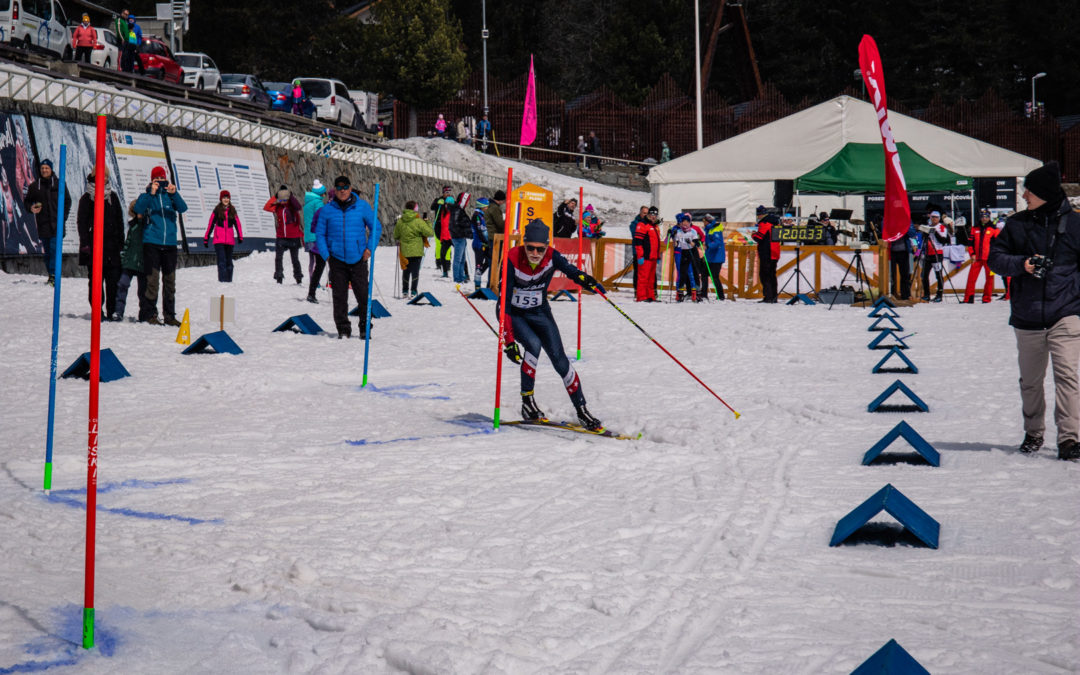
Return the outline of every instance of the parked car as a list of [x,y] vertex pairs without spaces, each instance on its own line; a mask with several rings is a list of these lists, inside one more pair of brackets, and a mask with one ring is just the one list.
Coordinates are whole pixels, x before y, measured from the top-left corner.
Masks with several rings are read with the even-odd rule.
[[[293,84],[285,82],[266,82],[265,87],[272,100],[271,109],[280,112],[291,113],[293,101],[291,93]],[[309,97],[303,104],[304,117],[315,119],[315,106]]]
[[178,84],[182,84],[183,78],[183,70],[176,60],[168,45],[158,38],[145,36],[139,46],[139,54],[146,76],[168,81]]
[[[107,28],[100,28],[95,28],[98,38],[97,43],[90,55],[91,64],[97,66],[105,68],[118,69],[121,51],[121,47],[119,39],[113,31]],[[0,4],[4,1],[0,0]]]
[[239,99],[270,108],[272,103],[271,97],[258,77],[251,74],[222,74],[221,79],[221,93],[227,96]]
[[73,52],[71,45],[71,35],[65,12],[58,0],[0,0],[0,42],[10,42],[13,46],[48,51],[65,59],[71,59]]
[[307,95],[315,106],[317,119],[332,121],[336,124],[348,127],[352,126],[356,117],[356,108],[349,96],[347,88],[341,81],[327,78],[300,78],[301,85]]
[[210,89],[218,93],[221,93],[221,75],[220,71],[212,59],[207,55],[203,53],[177,52],[175,56],[179,64],[183,69],[183,84],[199,89]]

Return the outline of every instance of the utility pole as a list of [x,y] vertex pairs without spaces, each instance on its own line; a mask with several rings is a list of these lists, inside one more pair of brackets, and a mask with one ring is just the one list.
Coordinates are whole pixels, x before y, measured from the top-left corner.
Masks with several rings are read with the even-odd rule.
[[483,115],[489,115],[488,96],[487,59],[487,41],[489,36],[489,32],[486,26],[486,0],[482,0],[482,42],[483,64]]

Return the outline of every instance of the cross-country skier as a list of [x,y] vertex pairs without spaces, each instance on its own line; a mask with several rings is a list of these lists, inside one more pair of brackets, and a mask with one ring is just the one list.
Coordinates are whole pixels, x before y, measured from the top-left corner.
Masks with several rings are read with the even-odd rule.
[[505,354],[513,361],[521,364],[522,415],[526,421],[547,420],[534,401],[534,385],[539,354],[542,348],[561,377],[582,425],[590,431],[601,431],[605,428],[587,409],[579,378],[567,356],[547,298],[547,291],[555,272],[559,271],[588,291],[604,293],[604,288],[598,281],[567,261],[565,257],[549,245],[549,228],[538,218],[527,223],[524,232],[524,244],[510,249],[505,287],[507,316],[504,331]]

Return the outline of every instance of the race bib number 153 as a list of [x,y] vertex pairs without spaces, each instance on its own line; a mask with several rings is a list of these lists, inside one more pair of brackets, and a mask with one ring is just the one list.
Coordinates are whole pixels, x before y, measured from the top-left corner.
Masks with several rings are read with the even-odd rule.
[[529,290],[515,289],[511,299],[511,304],[515,307],[525,309],[539,307],[543,301],[543,290]]

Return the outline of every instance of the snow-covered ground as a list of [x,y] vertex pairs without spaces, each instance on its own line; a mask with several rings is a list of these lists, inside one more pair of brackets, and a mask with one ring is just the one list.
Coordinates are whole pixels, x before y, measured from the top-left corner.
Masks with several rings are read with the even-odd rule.
[[[102,385],[96,592],[97,648],[78,648],[82,606],[88,385],[79,379],[58,382],[54,492],[41,492],[47,410],[51,290],[40,277],[0,275],[0,430],[0,673],[39,671],[94,673],[848,673],[892,637],[933,673],[1060,673],[1080,671],[1078,568],[1080,561],[1080,466],[1056,460],[1050,448],[1031,458],[1015,452],[1021,434],[1015,351],[1005,303],[923,305],[899,311],[919,374],[901,376],[930,406],[929,414],[868,414],[865,406],[898,376],[869,373],[884,353],[868,349],[866,309],[770,306],[749,302],[641,305],[616,292],[615,301],[744,416],[738,420],[600,298],[584,301],[583,358],[577,365],[591,410],[613,430],[644,433],[640,441],[618,441],[553,430],[490,426],[497,348],[490,331],[426,260],[421,282],[444,306],[411,308],[393,297],[393,266],[377,256],[377,296],[394,316],[375,321],[367,389],[360,388],[364,342],[270,332],[285,318],[306,312],[333,332],[329,296],[310,306],[301,287],[273,283],[270,253],[239,260],[233,285],[218,284],[214,268],[179,270],[178,308],[191,308],[193,337],[217,329],[207,316],[211,296],[235,296],[239,322],[226,327],[244,354],[182,356],[175,330],[127,322],[103,325],[103,346],[112,348],[133,376]],[[837,520],[889,482],[941,523],[940,548],[827,545]],[[909,465],[860,466],[863,452],[903,418],[942,452],[941,468]],[[63,368],[89,347],[86,280],[64,279],[59,363]],[[537,399],[555,419],[573,414],[559,379],[542,356]],[[576,305],[554,304],[568,352],[575,352]],[[505,362],[503,418],[516,418],[518,373]]]
[[[629,230],[618,226],[624,224],[628,227],[642,205],[651,205],[650,193],[603,185],[539,168],[533,165],[478,152],[467,145],[443,139],[429,139],[424,136],[388,141],[389,146],[424,160],[462,169],[493,175],[505,176],[508,168],[512,168],[515,186],[524,183],[531,183],[552,191],[555,207],[564,200],[578,197],[579,188],[584,188],[584,206],[591,204],[596,208],[598,214],[607,224],[612,236],[623,238],[629,237]],[[668,214],[668,218],[673,219],[674,214]]]

